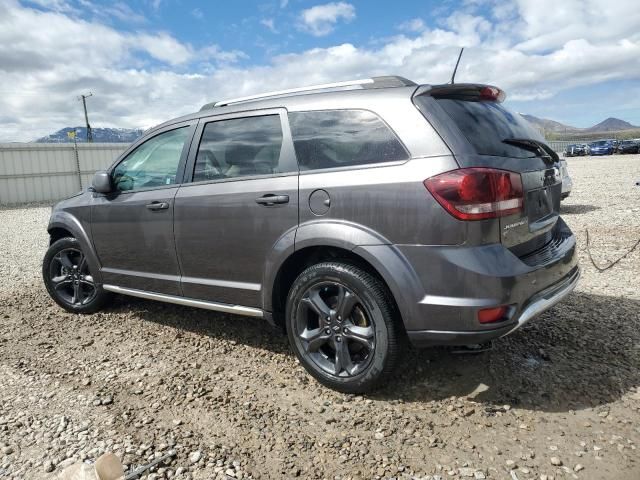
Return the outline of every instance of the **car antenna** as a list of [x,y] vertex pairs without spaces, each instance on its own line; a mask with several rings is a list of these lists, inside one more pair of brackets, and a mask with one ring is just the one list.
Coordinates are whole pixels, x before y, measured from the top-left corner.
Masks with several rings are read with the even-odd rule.
[[464,50],[464,47],[462,47],[459,54],[454,70],[451,78],[451,82],[450,82],[453,86],[455,78],[455,77],[462,54]]

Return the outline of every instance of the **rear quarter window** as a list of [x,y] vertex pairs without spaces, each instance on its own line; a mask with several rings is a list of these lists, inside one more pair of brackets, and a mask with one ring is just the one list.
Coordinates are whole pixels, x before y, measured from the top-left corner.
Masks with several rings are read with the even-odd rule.
[[390,128],[374,113],[364,110],[333,110],[329,111],[291,112],[289,116],[292,135],[300,170],[312,170],[365,165],[407,160],[410,156]]

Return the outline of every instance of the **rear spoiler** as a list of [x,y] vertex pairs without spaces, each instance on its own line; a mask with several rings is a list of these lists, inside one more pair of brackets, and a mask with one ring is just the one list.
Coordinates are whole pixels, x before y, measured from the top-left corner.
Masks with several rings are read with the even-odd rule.
[[431,96],[437,99],[454,99],[468,101],[493,101],[501,103],[506,99],[506,93],[496,86],[481,84],[467,84],[462,83],[458,84],[422,85],[416,91],[414,96],[427,95]]

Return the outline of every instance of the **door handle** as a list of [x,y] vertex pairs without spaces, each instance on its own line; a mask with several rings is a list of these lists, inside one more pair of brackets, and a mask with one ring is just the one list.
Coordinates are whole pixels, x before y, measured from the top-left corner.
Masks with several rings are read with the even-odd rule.
[[271,206],[277,204],[285,204],[289,202],[289,195],[280,195],[268,194],[263,196],[256,199],[256,203],[266,206]]
[[154,211],[168,209],[169,207],[169,203],[167,202],[161,202],[155,201],[151,203],[146,205],[146,208]]

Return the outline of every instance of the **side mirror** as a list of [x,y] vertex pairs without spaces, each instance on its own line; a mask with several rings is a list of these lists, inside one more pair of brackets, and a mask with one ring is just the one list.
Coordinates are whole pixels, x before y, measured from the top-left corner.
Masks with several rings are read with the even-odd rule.
[[99,171],[94,174],[92,184],[93,188],[96,192],[101,193],[108,193],[112,191],[111,175],[105,171]]

